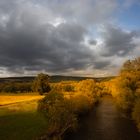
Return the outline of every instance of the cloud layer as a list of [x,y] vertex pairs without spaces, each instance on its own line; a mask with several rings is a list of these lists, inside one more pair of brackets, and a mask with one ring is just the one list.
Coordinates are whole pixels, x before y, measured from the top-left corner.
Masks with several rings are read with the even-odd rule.
[[110,21],[114,21],[113,15],[114,11],[118,9],[118,4],[116,0],[106,0],[102,1],[94,0],[70,0],[66,1],[62,0],[45,0],[33,0],[29,1],[25,0],[17,0],[13,1],[9,0],[2,0],[0,3],[0,74],[1,76],[5,75],[5,71],[12,74],[30,74],[34,72],[45,71],[54,74],[78,74],[76,75],[95,74],[106,73],[106,71],[114,68],[120,65],[112,63],[112,58],[120,60],[126,60],[132,51],[134,53],[138,46],[138,43],[134,40],[139,39],[139,35],[134,31],[128,31],[117,26]]
[[108,56],[118,55],[119,56],[124,56],[129,54],[129,52],[133,51],[135,49],[136,45],[134,41],[134,38],[137,38],[137,33],[134,31],[127,31],[120,29],[122,28],[117,27],[107,26],[103,32],[102,31],[103,37],[103,44],[106,51],[103,52],[103,55]]

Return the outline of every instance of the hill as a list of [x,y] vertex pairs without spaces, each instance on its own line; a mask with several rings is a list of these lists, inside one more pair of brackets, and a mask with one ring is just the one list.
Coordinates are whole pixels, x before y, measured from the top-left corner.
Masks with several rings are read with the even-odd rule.
[[[115,78],[115,76],[105,77],[83,77],[71,76],[67,76],[55,75],[50,77],[50,82],[54,82],[67,81],[79,81],[87,79],[94,79],[94,80],[99,82],[103,81],[107,81],[113,78]],[[12,77],[0,78],[0,83],[7,82],[29,82],[33,81],[35,77],[33,76],[26,76],[24,77]]]

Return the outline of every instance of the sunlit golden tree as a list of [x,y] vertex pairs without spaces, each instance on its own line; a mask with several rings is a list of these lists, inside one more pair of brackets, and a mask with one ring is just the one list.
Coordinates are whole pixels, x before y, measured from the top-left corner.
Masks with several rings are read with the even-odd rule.
[[127,110],[132,110],[133,107],[136,99],[139,96],[140,92],[139,94],[140,84],[140,58],[136,58],[138,59],[130,60],[126,61],[123,66],[121,70],[119,79],[116,86],[117,86],[119,90],[119,95],[118,93],[117,100],[118,104],[122,109]]

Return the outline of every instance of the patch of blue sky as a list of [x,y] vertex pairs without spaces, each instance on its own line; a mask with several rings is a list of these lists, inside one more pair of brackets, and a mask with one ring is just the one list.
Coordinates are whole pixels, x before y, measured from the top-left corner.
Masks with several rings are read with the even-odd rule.
[[119,22],[121,25],[122,26],[126,28],[131,30],[135,30],[140,29],[140,4],[134,4],[134,5],[128,8],[125,8],[119,12],[118,17],[117,17]]

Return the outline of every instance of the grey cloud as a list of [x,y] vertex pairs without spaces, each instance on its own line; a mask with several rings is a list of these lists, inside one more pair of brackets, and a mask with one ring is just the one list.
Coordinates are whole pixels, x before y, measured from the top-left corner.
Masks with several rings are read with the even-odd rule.
[[[78,24],[74,23],[73,24],[69,23],[63,23],[56,27],[48,23],[42,25],[38,22],[35,23],[32,19],[29,20],[30,15],[26,15],[23,22],[23,18],[15,18],[13,15],[4,29],[1,25],[0,28],[1,32],[0,33],[0,67],[6,67],[8,71],[12,71],[14,72],[28,70],[44,70],[53,72],[66,71],[70,69],[77,70],[86,68],[89,63],[92,64],[94,57],[90,49],[80,43],[84,40],[84,36],[87,32],[86,28]],[[20,26],[15,25],[20,21]],[[28,22],[28,27],[27,24],[26,19]]]
[[90,40],[87,42],[91,45],[96,45],[97,43],[97,41],[93,39],[91,40]]
[[88,24],[103,22],[104,20],[106,21],[111,15],[113,11],[117,8],[117,4],[116,0],[106,0],[102,1],[96,0],[50,0],[52,1],[48,0],[44,1],[45,0],[35,0],[35,3],[42,5],[47,6],[48,9],[56,16],[62,17],[63,18],[69,21],[73,21],[80,22]]
[[[84,43],[85,36],[93,32],[92,27],[96,27],[96,25],[103,24],[109,21],[113,12],[117,9],[117,0],[105,0],[101,1],[97,0],[29,0],[1,0],[0,3],[0,67],[6,69],[10,72],[17,73],[23,73],[26,71],[38,71],[42,70],[53,73],[66,72],[70,70],[76,71],[77,70],[85,70],[89,67],[97,69],[103,69],[110,65],[111,60],[105,61],[99,61],[100,54],[96,55],[96,48],[94,49],[87,46]],[[103,48],[106,50],[103,50],[102,55],[109,57],[113,55],[117,55],[121,56],[125,55],[132,50],[135,46],[132,41],[135,36],[135,33],[129,32],[124,32],[121,28],[108,27],[104,33],[104,41]],[[97,45],[97,40],[89,40],[89,45]],[[61,19],[64,21],[56,23],[57,19]],[[58,26],[52,26],[56,24]],[[89,37],[92,38],[93,36]]]
[[124,56],[128,54],[130,54],[128,53],[135,49],[136,45],[133,41],[134,38],[137,37],[137,33],[134,31],[130,31],[132,32],[125,31],[118,27],[110,26],[106,26],[104,31],[102,32],[103,38],[104,39],[103,46],[105,50],[105,51],[101,53],[105,56],[114,56],[112,55]]
[[9,0],[1,0],[0,3],[0,11],[4,13],[7,13],[11,11],[14,6],[15,9],[17,0],[13,1]]
[[98,61],[94,62],[94,68],[97,69],[103,69],[110,65],[112,63],[109,61]]
[[22,9],[26,9],[27,11],[27,7],[35,14],[39,13],[43,18],[48,18],[48,19],[53,21],[54,20],[57,18],[61,18],[69,22],[73,21],[74,22],[79,22],[85,25],[89,25],[90,24],[103,22],[108,20],[117,7],[118,4],[117,4],[116,0],[106,0],[102,1],[96,0],[44,0],[29,0],[31,1],[25,0],[13,0],[15,1],[7,0],[1,0],[0,3],[0,13],[5,14],[5,15],[10,14],[14,12],[18,9],[19,11],[16,13],[21,12]]

